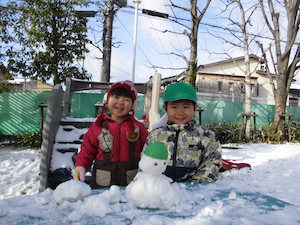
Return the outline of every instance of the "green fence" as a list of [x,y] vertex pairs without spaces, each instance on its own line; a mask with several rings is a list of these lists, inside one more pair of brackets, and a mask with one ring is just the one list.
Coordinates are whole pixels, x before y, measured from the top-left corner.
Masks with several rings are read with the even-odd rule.
[[[218,123],[224,120],[230,122],[241,121],[242,117],[242,113],[245,111],[244,107],[244,103],[240,102],[215,101],[204,101],[197,102],[200,107],[204,108],[203,117],[203,123],[205,124],[210,121],[214,121]],[[254,112],[258,115],[256,118],[256,124],[259,126],[268,124],[272,122],[274,117],[274,109],[275,109],[274,105],[256,104],[251,104],[251,112],[254,113]],[[299,112],[300,113],[300,108],[296,107],[298,108],[298,114],[293,114],[298,116],[299,118],[293,117],[294,120],[300,120]]]
[[[47,104],[50,92],[25,92],[21,93],[4,93],[0,94],[0,135],[22,134],[32,132],[39,132],[41,123],[40,109],[39,105],[43,104]],[[206,124],[210,121],[220,122],[225,121],[232,122],[241,120],[241,115],[244,110],[244,104],[239,102],[213,101],[208,101],[198,101],[198,105],[204,109],[201,115],[202,120],[202,124]],[[80,118],[94,117],[96,109],[95,104],[102,102],[103,95],[95,93],[74,93],[72,100],[71,117]],[[251,111],[256,113],[258,116],[256,120],[258,126],[268,124],[273,121],[274,110],[274,106],[272,105],[253,104]],[[292,120],[300,121],[300,107],[287,107],[287,111],[293,114]],[[139,96],[139,104],[135,114],[138,119],[141,119],[143,115],[144,101],[143,96]],[[163,102],[160,99],[160,107],[159,111],[162,116],[164,112],[162,106]],[[196,118],[198,121],[199,115],[197,112]],[[46,114],[46,109],[44,115]]]
[[0,134],[8,135],[15,134],[20,134],[32,132],[39,132],[40,128],[40,113],[39,104],[47,104],[49,96],[51,92],[47,91],[48,92],[29,92],[7,93],[0,93]]
[[[95,105],[99,103],[102,103],[103,98],[103,94],[93,93],[74,93],[72,97],[71,110],[71,117],[79,118],[83,118],[94,117],[95,115],[96,109]],[[135,116],[140,119],[144,114],[144,98],[143,96],[139,96],[138,101],[138,106],[135,113]],[[101,108],[99,108],[99,113],[101,110]]]

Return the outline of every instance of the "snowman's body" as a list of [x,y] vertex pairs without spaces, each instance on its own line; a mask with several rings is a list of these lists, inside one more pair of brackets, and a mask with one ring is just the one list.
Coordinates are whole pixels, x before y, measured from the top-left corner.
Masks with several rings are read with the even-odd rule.
[[169,178],[163,174],[161,174],[165,171],[167,164],[167,159],[159,159],[151,157],[145,154],[143,154],[141,159],[139,163],[139,167],[141,171],[137,174],[133,181],[126,187],[126,194],[127,200],[136,206],[142,208],[163,209],[168,208],[174,206],[178,204],[180,200],[180,189],[176,183],[172,183],[172,179]]

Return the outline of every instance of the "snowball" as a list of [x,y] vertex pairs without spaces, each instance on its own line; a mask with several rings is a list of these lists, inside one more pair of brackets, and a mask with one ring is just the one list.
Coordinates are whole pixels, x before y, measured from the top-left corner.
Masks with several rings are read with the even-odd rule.
[[228,198],[232,200],[237,198],[237,194],[233,191],[232,190],[229,194]]
[[81,200],[85,197],[89,195],[91,193],[91,189],[90,186],[83,182],[74,180],[70,180],[60,184],[54,191],[53,195],[56,202],[59,203],[63,202],[64,201],[74,201]]
[[79,210],[82,213],[92,216],[98,216],[102,217],[106,215],[106,214],[113,213],[113,211],[108,201],[100,194],[101,195],[91,196],[90,196],[84,200],[84,202],[80,205]]
[[115,203],[119,202],[122,196],[121,191],[120,193],[120,188],[118,186],[114,185],[112,185],[109,190],[104,191],[101,195],[102,197],[102,198],[106,199],[109,203]]

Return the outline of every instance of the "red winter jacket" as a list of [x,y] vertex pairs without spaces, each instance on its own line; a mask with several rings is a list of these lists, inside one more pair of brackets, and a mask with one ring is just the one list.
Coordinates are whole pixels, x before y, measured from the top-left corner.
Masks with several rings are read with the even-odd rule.
[[[92,125],[84,136],[82,145],[80,150],[76,158],[76,162],[75,166],[81,166],[87,169],[90,167],[94,159],[103,160],[103,150],[99,141],[103,140],[100,134],[102,130],[102,136],[105,129],[101,126],[104,124],[107,129],[113,137],[112,146],[110,150],[107,150],[111,152],[110,162],[123,162],[129,160],[129,141],[127,140],[126,133],[127,128],[130,122],[130,117],[125,118],[120,124],[113,120],[109,117],[105,115],[100,115]],[[135,120],[135,124],[139,127],[139,137],[135,144],[135,158],[139,159],[142,150],[146,139],[148,135],[148,132],[145,126],[140,122]]]

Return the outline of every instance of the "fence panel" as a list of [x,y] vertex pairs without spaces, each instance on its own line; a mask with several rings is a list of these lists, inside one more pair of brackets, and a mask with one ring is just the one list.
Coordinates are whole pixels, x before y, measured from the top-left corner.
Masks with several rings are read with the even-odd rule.
[[6,93],[0,93],[0,134],[7,135],[28,133],[31,132],[39,132],[40,128],[40,113],[39,104],[47,104],[49,96],[51,92],[47,91],[41,92],[28,92]]
[[[30,92],[8,93],[0,93],[0,134],[4,135],[21,134],[40,131],[40,111],[39,104],[48,104],[48,98],[51,92],[47,91],[41,92]],[[197,104],[205,110],[201,113],[202,120],[202,124],[207,124],[211,121],[219,122],[224,121],[232,122],[241,121],[241,116],[244,111],[244,104],[240,102],[222,101],[199,100]],[[95,106],[96,103],[102,103],[103,94],[95,93],[74,93],[72,98],[71,113],[71,117],[81,118],[94,117],[96,109]],[[258,116],[256,120],[258,126],[269,124],[273,120],[275,105],[252,104],[251,109],[252,113],[255,112]],[[139,103],[135,113],[135,116],[140,120],[144,114],[144,97],[139,95]],[[287,111],[293,114],[292,120],[300,121],[300,107],[292,106],[287,107]],[[163,102],[160,98],[159,109],[160,115],[164,115]],[[196,113],[196,119],[199,120],[199,115]],[[46,116],[46,109],[44,114]]]

